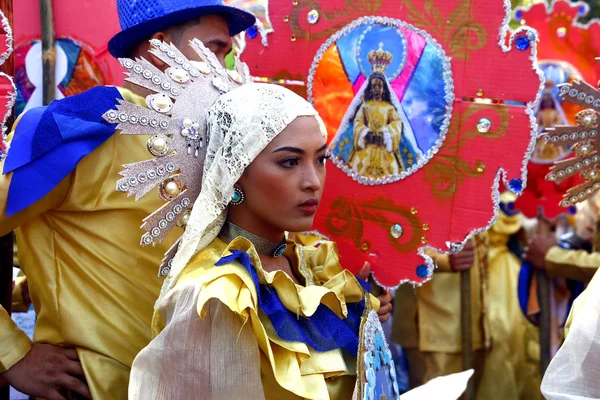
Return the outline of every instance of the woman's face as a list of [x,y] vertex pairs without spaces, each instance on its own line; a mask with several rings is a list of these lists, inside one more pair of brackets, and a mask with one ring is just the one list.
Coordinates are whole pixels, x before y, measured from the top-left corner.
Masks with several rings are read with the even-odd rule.
[[383,99],[384,91],[384,82],[379,78],[376,77],[371,80],[371,90],[373,97],[373,99],[377,101],[381,101]]
[[257,234],[263,233],[287,231],[292,232],[302,232],[310,229],[322,195],[326,174],[326,142],[322,135],[315,117],[298,117],[279,134],[258,156],[246,170],[236,186],[243,190],[246,199],[242,205],[232,207],[230,211],[243,218],[246,224],[257,225],[247,228],[253,228]]

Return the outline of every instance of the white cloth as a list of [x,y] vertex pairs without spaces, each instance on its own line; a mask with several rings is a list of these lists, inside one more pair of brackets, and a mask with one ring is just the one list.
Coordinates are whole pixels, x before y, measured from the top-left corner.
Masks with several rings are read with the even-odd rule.
[[547,400],[573,400],[600,399],[600,275],[596,274],[586,289],[575,302],[572,310],[573,318],[570,330],[563,345],[551,362],[542,382],[542,392]]
[[464,371],[464,372],[436,378],[430,381],[426,384],[416,388],[400,396],[402,400],[422,400],[426,399],[447,400],[458,400],[464,392],[467,386],[469,380],[472,376],[474,372],[473,370]]

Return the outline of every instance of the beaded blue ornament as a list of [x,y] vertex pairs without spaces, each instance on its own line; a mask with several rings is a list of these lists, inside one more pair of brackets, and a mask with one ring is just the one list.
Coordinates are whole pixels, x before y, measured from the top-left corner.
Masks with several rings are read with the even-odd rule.
[[234,188],[234,194],[231,200],[231,204],[235,206],[239,205],[243,203],[245,199],[245,196],[242,190],[238,188]]

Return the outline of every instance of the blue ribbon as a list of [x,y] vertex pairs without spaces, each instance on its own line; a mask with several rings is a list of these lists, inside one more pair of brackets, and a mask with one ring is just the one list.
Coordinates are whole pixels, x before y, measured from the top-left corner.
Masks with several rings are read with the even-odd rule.
[[[285,340],[305,343],[317,351],[323,352],[343,348],[353,356],[357,355],[359,344],[359,335],[361,319],[365,308],[365,301],[354,303],[347,303],[348,317],[342,320],[333,311],[323,304],[319,305],[315,313],[310,317],[298,316],[286,309],[273,288],[267,285],[261,285],[257,274],[249,255],[245,251],[233,250],[231,255],[224,257],[214,265],[219,266],[238,261],[246,268],[251,275],[257,290],[259,307],[269,318],[280,338]],[[370,285],[358,279],[366,292],[370,292]]]
[[114,108],[117,100],[123,98],[115,87],[96,87],[79,95],[52,102],[49,106],[32,109],[25,114],[17,126],[5,161],[3,175],[13,171],[7,202],[6,216],[12,215],[28,207],[45,196],[73,171],[81,159],[92,152],[109,138],[115,131],[116,126],[105,121],[102,117],[104,113]]

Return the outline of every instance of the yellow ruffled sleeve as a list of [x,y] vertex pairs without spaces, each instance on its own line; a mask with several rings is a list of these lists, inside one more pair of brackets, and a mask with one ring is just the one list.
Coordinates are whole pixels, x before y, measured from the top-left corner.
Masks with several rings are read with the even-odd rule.
[[266,272],[262,269],[258,255],[248,240],[239,237],[227,246],[218,240],[194,257],[184,271],[173,291],[177,292],[177,285],[188,285],[191,279],[200,287],[196,304],[198,316],[205,318],[207,307],[212,299],[217,299],[242,319],[244,327],[250,326],[261,353],[261,375],[266,398],[281,398],[328,399],[333,393],[336,399],[339,393],[351,394],[354,388],[355,360],[346,360],[346,355],[339,349],[320,353],[301,342],[286,341],[279,337],[269,319],[258,307],[258,297],[252,277],[243,265],[236,261],[216,267],[215,263],[233,250],[240,250],[249,254],[261,284],[266,284],[273,288],[286,308],[300,316],[311,317],[322,303],[343,319],[347,314],[346,302],[360,302],[365,294],[356,278],[339,266],[335,244],[324,244],[316,248],[299,246],[295,248],[301,268],[305,268],[313,285],[299,286],[283,271]]
[[[309,269],[308,273],[312,277],[313,285],[322,286],[336,293],[339,301],[343,304],[344,308],[346,303],[355,303],[361,301],[364,297],[364,292],[360,284],[355,276],[350,271],[343,269],[340,263],[339,254],[336,243],[329,241],[320,241],[318,247],[310,246],[302,246],[299,252],[303,253],[300,258]],[[379,310],[380,305],[379,300],[375,297],[369,294],[372,306],[375,311]]]

